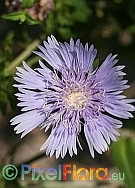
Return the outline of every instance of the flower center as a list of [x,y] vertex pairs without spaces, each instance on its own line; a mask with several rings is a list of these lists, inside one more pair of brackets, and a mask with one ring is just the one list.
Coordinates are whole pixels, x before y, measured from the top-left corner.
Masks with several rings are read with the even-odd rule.
[[69,93],[67,99],[67,103],[69,107],[82,108],[84,108],[86,104],[87,100],[87,97],[85,92],[81,92],[79,91],[77,92],[73,92]]

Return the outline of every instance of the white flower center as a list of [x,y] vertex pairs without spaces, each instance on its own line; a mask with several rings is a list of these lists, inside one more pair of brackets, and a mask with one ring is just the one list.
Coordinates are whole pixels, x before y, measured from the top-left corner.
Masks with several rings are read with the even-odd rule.
[[82,108],[84,108],[86,104],[87,100],[87,98],[86,93],[81,91],[82,92],[79,91],[77,92],[72,92],[68,94],[67,100],[66,100],[69,107]]

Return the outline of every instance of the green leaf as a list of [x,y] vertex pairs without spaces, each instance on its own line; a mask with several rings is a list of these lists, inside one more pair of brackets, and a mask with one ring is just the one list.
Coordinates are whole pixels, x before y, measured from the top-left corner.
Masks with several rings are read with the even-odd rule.
[[95,61],[93,63],[93,70],[95,70],[99,65],[99,59],[95,59]]
[[22,6],[26,8],[31,7],[33,5],[34,1],[35,0],[23,0],[22,2]]
[[26,22],[31,25],[41,24],[41,22],[32,18],[27,12],[26,15]]
[[24,11],[14,12],[14,13],[2,15],[2,18],[14,21],[20,21],[20,23],[22,23],[26,21],[28,24],[33,25],[37,24],[41,24],[41,22],[32,18],[28,13],[26,10]]
[[21,20],[21,17],[24,16],[24,12],[22,11],[17,11],[19,12],[15,12],[10,14],[6,14],[2,15],[2,18],[9,20],[16,21]]
[[24,22],[26,18],[25,14],[22,14],[20,18],[20,21],[23,22]]
[[135,143],[133,139],[131,138],[127,138],[117,141],[119,142],[113,143],[112,148],[112,157],[114,162],[117,166],[119,170],[121,173],[125,173],[125,183],[127,187],[128,188],[134,188],[135,184]]
[[2,18],[14,21],[20,21],[20,23],[23,23],[25,20],[28,24],[32,25],[39,24],[41,24],[41,22],[37,20],[35,20],[29,15],[27,11],[18,11],[20,12],[16,12],[9,14],[2,15]]

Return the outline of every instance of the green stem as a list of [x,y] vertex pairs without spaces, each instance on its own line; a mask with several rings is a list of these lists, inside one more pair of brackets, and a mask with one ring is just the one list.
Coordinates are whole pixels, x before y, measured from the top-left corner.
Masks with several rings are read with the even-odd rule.
[[34,49],[36,49],[37,46],[40,42],[41,41],[37,39],[33,41],[20,55],[10,63],[10,64],[5,70],[6,75],[9,74],[13,73],[14,72],[16,67],[21,64],[22,61],[29,57]]
[[34,57],[33,57],[27,60],[27,63],[30,67],[39,61],[40,57],[38,56]]

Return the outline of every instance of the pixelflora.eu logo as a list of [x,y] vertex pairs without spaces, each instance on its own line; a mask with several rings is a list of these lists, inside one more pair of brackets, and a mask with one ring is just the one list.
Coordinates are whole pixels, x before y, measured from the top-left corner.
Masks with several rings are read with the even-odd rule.
[[25,180],[26,176],[31,176],[31,179],[34,180],[40,180],[38,179],[45,180],[51,180],[49,181],[58,180],[67,180],[67,178],[69,178],[73,180],[94,180],[94,178],[101,181],[106,180],[125,180],[125,174],[123,173],[115,173],[117,172],[112,173],[110,177],[108,176],[109,172],[108,173],[108,168],[88,168],[90,169],[84,168],[80,168],[78,169],[76,164],[65,164],[61,165],[60,163],[57,167],[58,168],[37,168],[34,163],[31,166],[27,164],[22,164],[21,167],[20,172],[18,172],[18,170],[15,165],[9,164],[2,169],[2,171],[3,177],[8,180],[12,180],[16,178],[18,174],[18,173],[21,174],[20,178],[22,179],[20,180]]

